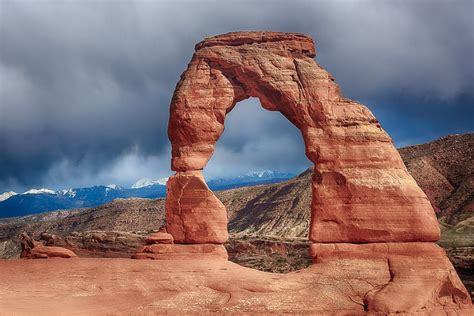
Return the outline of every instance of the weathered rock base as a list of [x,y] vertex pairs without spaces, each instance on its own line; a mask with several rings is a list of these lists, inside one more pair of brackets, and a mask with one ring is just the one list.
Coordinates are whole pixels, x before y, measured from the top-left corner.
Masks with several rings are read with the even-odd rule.
[[159,260],[182,259],[188,258],[191,259],[195,259],[214,258],[212,257],[228,260],[228,255],[224,246],[220,244],[153,244],[142,247],[136,254],[132,256],[132,259],[155,259]]
[[[327,244],[315,243],[310,245],[310,253],[314,261],[314,265],[307,269],[294,273],[304,272],[308,277],[313,270],[315,280],[319,279],[321,274],[326,276],[330,281],[326,284],[328,293],[321,293],[321,297],[330,296],[326,299],[332,299],[331,294],[334,288],[347,293],[349,299],[361,305],[364,311],[386,313],[412,313],[430,310],[435,311],[443,311],[447,309],[460,310],[471,307],[471,300],[469,295],[442,248],[433,243],[421,242],[411,243],[379,243],[359,244],[343,243]],[[145,246],[131,258],[140,259],[173,260],[218,260],[227,259],[227,252],[223,245],[213,244],[154,244]],[[315,281],[317,287],[319,281]]]
[[[319,263],[302,270],[286,274],[269,273],[243,267],[216,256],[202,260],[197,257],[172,260],[144,260],[87,258],[46,260],[0,260],[0,315],[101,315],[220,314],[224,313],[253,315],[257,314],[366,315],[386,315],[384,305],[366,305],[363,300],[368,294],[385,287],[390,278],[386,261],[362,259],[341,259]],[[401,315],[474,315],[469,305],[446,303],[442,305],[419,307],[411,307]],[[411,303],[412,288],[424,293],[424,288],[415,283],[413,287],[403,286],[400,295],[390,298],[398,304]]]
[[[429,309],[458,308],[471,307],[471,299],[468,293],[442,248],[433,243],[415,242],[411,243],[380,243],[358,244],[343,243],[335,244],[312,244],[309,249],[315,264],[344,262],[360,260],[371,261],[375,269],[381,272],[372,289],[368,291],[360,298],[366,310],[387,313],[393,313],[425,311]],[[359,269],[355,265],[353,269]]]

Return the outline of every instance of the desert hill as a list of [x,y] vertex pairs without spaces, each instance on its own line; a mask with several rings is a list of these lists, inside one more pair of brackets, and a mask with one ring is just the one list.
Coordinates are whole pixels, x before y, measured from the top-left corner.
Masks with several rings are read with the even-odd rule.
[[426,144],[406,147],[399,150],[404,162],[411,174],[430,199],[435,207],[439,218],[449,224],[456,224],[473,215],[474,207],[474,133],[460,135],[451,135]]

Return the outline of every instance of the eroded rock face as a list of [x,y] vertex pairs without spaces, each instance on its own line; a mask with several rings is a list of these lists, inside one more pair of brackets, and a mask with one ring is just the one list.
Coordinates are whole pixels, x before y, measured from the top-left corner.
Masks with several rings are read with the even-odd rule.
[[[409,241],[436,241],[439,237],[439,230],[431,204],[407,171],[391,140],[373,115],[365,106],[343,97],[333,77],[314,61],[316,53],[312,39],[301,34],[266,32],[240,32],[221,35],[207,39],[196,45],[196,51],[187,69],[182,75],[172,99],[168,132],[172,145],[172,169],[180,174],[203,169],[214,152],[214,145],[223,132],[226,114],[240,101],[250,97],[257,97],[265,109],[279,111],[300,130],[305,142],[306,155],[314,163],[312,217],[309,239],[315,242],[386,242]],[[167,203],[168,227],[178,242],[223,242],[211,236],[206,238],[201,234],[198,240],[194,240],[192,228],[183,223],[189,211],[180,216],[175,216],[175,203]],[[200,228],[201,233],[206,231],[215,236],[222,228],[217,227],[215,217],[224,218],[224,209],[218,203],[199,217],[204,224]],[[168,199],[176,200],[175,195],[181,182],[173,180],[169,185]],[[181,207],[192,207],[192,203],[187,205],[181,203]],[[206,192],[208,201],[212,199]]]

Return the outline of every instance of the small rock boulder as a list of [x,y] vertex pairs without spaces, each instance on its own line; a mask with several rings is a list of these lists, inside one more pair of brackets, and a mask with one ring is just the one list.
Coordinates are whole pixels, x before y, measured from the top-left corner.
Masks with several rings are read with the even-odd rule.
[[55,257],[60,258],[73,258],[78,256],[72,251],[63,247],[45,246],[40,243],[37,243],[37,244],[32,250],[30,254],[29,258],[35,259],[40,258],[51,258]]

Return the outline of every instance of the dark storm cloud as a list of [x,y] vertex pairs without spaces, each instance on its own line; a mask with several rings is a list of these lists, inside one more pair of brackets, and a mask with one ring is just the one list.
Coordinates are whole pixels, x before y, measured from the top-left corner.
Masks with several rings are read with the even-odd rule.
[[[122,1],[1,1],[0,9],[0,190],[20,190],[34,186],[64,187],[114,182],[125,185],[141,177],[155,178],[169,174],[169,147],[166,131],[169,102],[177,80],[192,55],[194,44],[206,36],[238,30],[268,30],[302,32],[312,36],[316,41],[319,63],[334,74],[345,95],[368,105],[399,145],[425,141],[445,134],[472,130],[473,104],[473,5],[471,1],[353,1]],[[270,168],[296,172],[308,164],[298,132],[277,113],[262,112],[254,100],[239,105],[230,115],[226,130],[207,171],[209,176],[240,173],[253,169]]]

